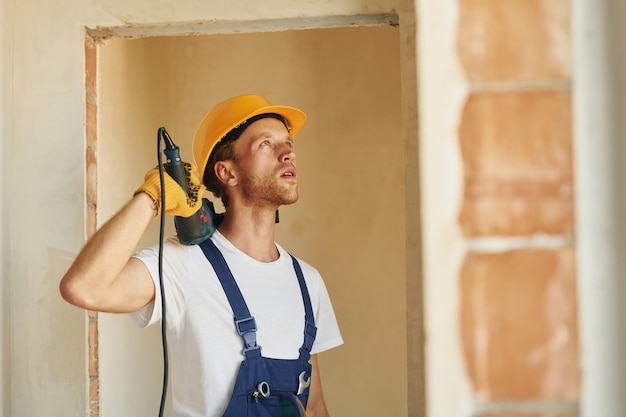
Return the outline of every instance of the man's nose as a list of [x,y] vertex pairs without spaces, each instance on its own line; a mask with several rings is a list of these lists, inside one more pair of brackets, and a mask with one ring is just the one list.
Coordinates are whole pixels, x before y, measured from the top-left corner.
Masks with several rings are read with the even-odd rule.
[[285,148],[281,155],[281,160],[284,162],[292,161],[296,159],[296,154],[292,147],[286,144],[284,146]]

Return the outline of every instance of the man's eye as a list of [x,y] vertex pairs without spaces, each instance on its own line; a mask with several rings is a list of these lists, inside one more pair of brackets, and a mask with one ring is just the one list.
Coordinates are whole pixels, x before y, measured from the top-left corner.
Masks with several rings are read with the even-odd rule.
[[271,145],[270,141],[269,140],[265,140],[261,142],[261,146],[267,146]]

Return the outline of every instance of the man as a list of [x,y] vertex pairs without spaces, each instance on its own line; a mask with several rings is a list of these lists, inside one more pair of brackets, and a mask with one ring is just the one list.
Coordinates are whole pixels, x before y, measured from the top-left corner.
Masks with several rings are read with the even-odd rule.
[[[304,262],[291,257],[274,239],[276,210],[282,205],[294,203],[298,198],[296,162],[293,140],[307,118],[304,113],[292,107],[273,105],[261,96],[245,95],[226,100],[209,112],[201,122],[194,137],[193,152],[203,184],[224,202],[226,212],[215,233],[200,245],[184,246],[174,238],[165,243],[163,259],[163,277],[170,351],[174,412],[181,417],[207,417],[256,415],[258,404],[265,407],[305,409],[309,417],[328,417],[316,354],[343,343],[325,286],[317,270]],[[158,247],[148,248],[133,255],[137,244],[150,222],[160,211],[160,184],[157,170],[151,170],[131,200],[89,240],[61,281],[60,290],[65,300],[84,309],[130,314],[137,325],[146,326],[161,320],[161,291],[158,274]],[[192,165],[186,164],[191,193],[187,194],[166,174],[166,214],[189,217],[199,209],[204,188],[199,182]],[[239,321],[235,293],[226,282],[230,272],[241,295],[251,317]],[[284,367],[285,381],[277,382],[268,376],[256,376]]]

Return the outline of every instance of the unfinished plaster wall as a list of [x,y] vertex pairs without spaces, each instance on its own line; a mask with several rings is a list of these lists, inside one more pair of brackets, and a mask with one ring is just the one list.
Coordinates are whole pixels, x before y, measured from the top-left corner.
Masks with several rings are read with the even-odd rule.
[[[9,329],[9,323],[8,308],[9,304],[8,291],[8,280],[1,278],[2,277],[8,276],[8,257],[6,254],[4,240],[5,226],[5,217],[4,204],[0,204],[0,416],[7,414],[8,410],[8,402],[4,400],[8,397],[8,384],[4,376],[7,372],[10,356],[10,351],[4,342],[9,340],[6,335]],[[0,58],[0,108],[0,138],[4,139],[8,137],[7,124],[4,123],[4,110],[8,104],[8,94],[4,95],[5,87],[5,62],[8,62],[10,54],[1,53]],[[10,39],[7,27],[10,27],[8,9],[3,2],[0,5],[0,50],[6,51]],[[5,187],[4,182],[7,177],[3,163],[0,178],[0,198],[2,203]],[[0,140],[0,161],[4,161],[5,147],[5,140]]]
[[456,36],[458,19],[456,1],[443,2],[420,2],[418,12],[418,64],[420,123],[420,160],[422,211],[424,282],[425,339],[427,356],[425,366],[427,415],[435,417],[465,417],[470,415],[471,400],[462,358],[458,319],[458,273],[463,255],[464,247],[457,220],[462,192],[462,167],[457,140],[457,130],[464,97],[467,91],[456,52]]
[[2,308],[10,322],[2,321],[7,329],[3,346],[9,356],[2,377],[6,395],[2,405],[7,416],[51,414],[73,416],[84,415],[86,409],[85,334],[85,314],[64,304],[59,296],[58,287],[59,278],[68,266],[84,236],[83,208],[84,156],[83,36],[77,12],[71,13],[43,1],[38,7],[32,3],[2,2],[3,8],[8,14],[2,24],[2,32],[9,35],[8,44],[3,46],[4,81],[2,86],[3,108],[2,126],[3,162],[2,180],[5,185],[2,196],[3,224],[3,301]]

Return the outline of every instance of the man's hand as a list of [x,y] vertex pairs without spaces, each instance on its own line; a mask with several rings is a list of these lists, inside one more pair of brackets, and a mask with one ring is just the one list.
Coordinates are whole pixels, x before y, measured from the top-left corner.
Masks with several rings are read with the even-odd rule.
[[[186,193],[183,189],[171,176],[164,172],[164,177],[165,199],[166,205],[165,210],[166,214],[183,217],[189,217],[198,211],[202,205],[202,196],[205,190],[199,179],[195,165],[185,162],[184,165],[189,186],[189,193]],[[144,184],[136,190],[134,194],[143,192],[150,196],[153,201],[153,207],[158,215],[161,209],[161,187],[159,170],[158,167],[150,170],[145,174]]]
[[323,396],[322,385],[318,362],[317,355],[312,355],[310,361],[312,368],[311,382],[309,395],[306,412],[308,417],[329,417],[329,413]]

